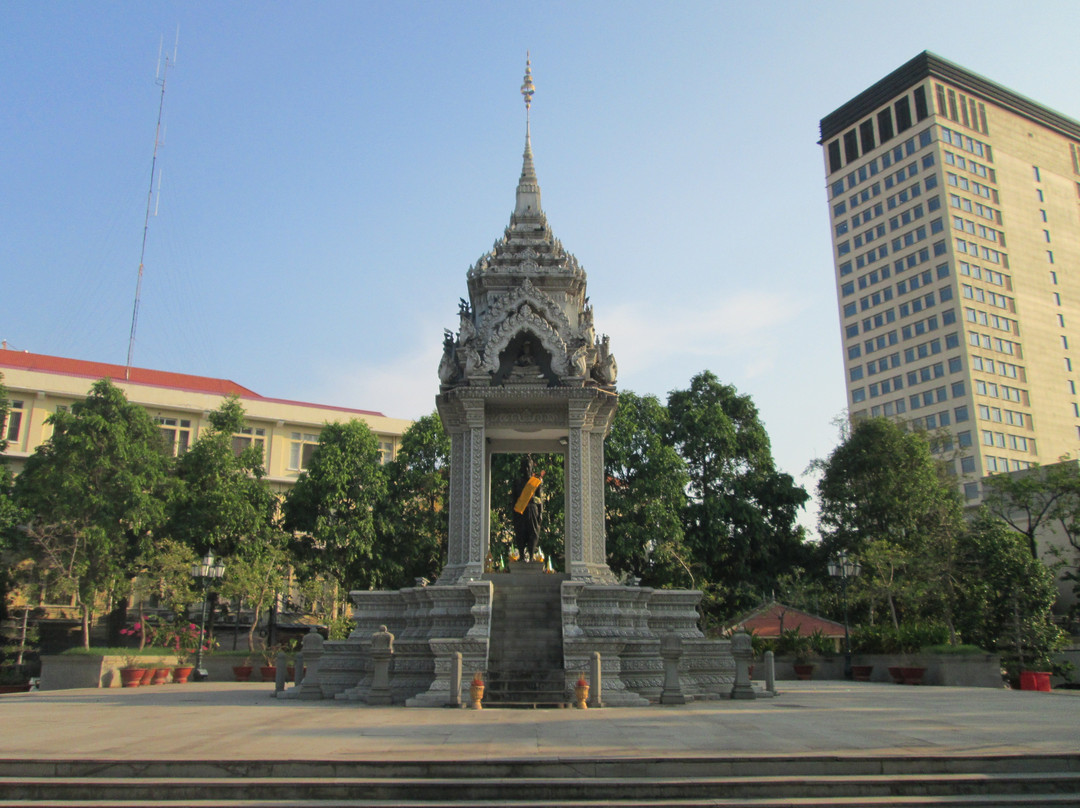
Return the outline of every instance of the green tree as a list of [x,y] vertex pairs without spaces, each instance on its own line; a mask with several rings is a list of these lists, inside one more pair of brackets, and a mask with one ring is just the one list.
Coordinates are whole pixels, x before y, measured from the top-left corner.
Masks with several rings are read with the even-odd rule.
[[378,508],[378,550],[385,572],[384,586],[388,588],[411,586],[416,578],[423,577],[433,580],[442,568],[447,551],[449,516],[448,512],[450,441],[437,414],[431,414],[418,419],[403,434],[399,451],[395,459],[386,465],[387,493],[380,501]]
[[0,373],[0,621],[7,619],[7,594],[14,582],[12,573],[16,564],[20,559],[15,558],[14,554],[19,543],[16,527],[24,521],[13,495],[14,480],[3,454],[7,450],[8,442],[6,438],[9,403],[6,389],[3,384],[3,375]]
[[[277,520],[278,500],[266,481],[262,446],[253,442],[244,448],[235,444],[234,437],[244,426],[245,412],[238,398],[230,395],[209,417],[210,425],[177,461],[177,487],[170,505],[169,532],[174,538],[192,548],[199,557],[211,552],[226,559],[226,578],[208,592],[209,612],[209,631],[213,632],[220,594],[227,589],[238,618],[244,599],[249,600],[256,608],[252,631],[268,596],[264,590],[267,581],[278,583],[285,573],[267,571],[284,565],[281,557],[284,537]],[[248,593],[240,586],[230,584],[249,584],[252,588]]]
[[233,435],[243,429],[245,413],[237,397],[231,396],[209,415],[210,425],[178,460],[176,474],[179,484],[171,501],[168,529],[171,536],[193,548],[200,557],[210,551],[220,556],[233,556],[244,542],[260,536],[272,526],[277,508],[277,501],[266,480],[261,446],[253,444],[238,452],[233,448]]
[[[843,550],[856,554],[861,553],[868,542],[885,540],[907,545],[930,532],[940,521],[940,510],[943,505],[957,504],[953,482],[947,479],[942,468],[934,458],[924,434],[909,431],[887,418],[871,418],[859,421],[827,459],[814,464],[822,473],[818,488],[820,500],[819,524],[826,548],[830,554]],[[958,507],[952,518],[960,518]]]
[[246,602],[252,607],[252,618],[248,632],[248,649],[255,649],[255,634],[262,613],[286,587],[291,559],[286,533],[268,526],[249,541],[242,542],[229,558],[220,586],[222,596],[235,604],[237,621],[241,605]]
[[672,428],[667,410],[655,396],[640,396],[623,390],[605,445],[605,474],[607,483],[605,497],[607,550],[609,564],[613,571],[638,577],[649,587],[694,587],[696,583],[690,567],[691,554],[684,544],[681,515],[686,503],[686,487],[690,479],[684,461],[665,438]]
[[299,479],[284,501],[285,528],[294,532],[294,545],[298,559],[314,574],[329,578],[346,592],[349,588],[378,589],[392,576],[378,550],[375,513],[386,493],[386,479],[378,458],[378,442],[368,426],[359,420],[325,425],[307,471]]
[[87,399],[49,417],[54,435],[33,453],[15,482],[15,499],[29,514],[28,540],[38,563],[59,576],[76,596],[82,614],[83,644],[89,646],[90,621],[97,597],[112,592],[125,604],[129,587],[120,583],[134,576],[137,558],[149,547],[155,533],[164,522],[171,458],[167,455],[159,431],[144,408],[128,402],[121,391],[106,379],[94,384]]
[[1075,459],[1063,462],[1035,467],[1022,473],[993,475],[984,481],[984,503],[993,514],[1025,537],[1028,549],[1033,558],[1038,558],[1038,533],[1052,528],[1060,532],[1075,550],[1080,552],[1080,466]]
[[887,418],[861,419],[828,458],[815,464],[823,473],[818,486],[820,503],[819,519],[823,557],[844,551],[861,559],[864,573],[855,587],[868,601],[871,622],[877,604],[886,603],[890,620],[898,628],[905,615],[931,615],[946,621],[955,637],[953,607],[957,577],[954,543],[963,529],[962,509],[954,483],[933,456],[924,433],[910,432]]
[[1031,557],[1025,539],[985,508],[958,540],[958,565],[963,574],[963,586],[957,589],[957,621],[964,640],[988,650],[1001,652],[1006,667],[1012,672],[1027,669],[1048,670],[1052,653],[1063,645],[1065,637],[1053,622],[1051,609],[1057,595],[1053,574],[1042,562]]
[[795,522],[809,495],[788,475],[775,469],[769,438],[749,395],[739,395],[734,387],[721,384],[715,375],[706,371],[692,378],[689,389],[670,392],[667,406],[672,424],[669,439],[686,463],[690,480],[688,488],[689,501],[683,512],[684,540],[705,580],[719,587],[724,602],[717,607],[731,615],[759,601],[762,592],[774,589],[778,576],[804,563],[807,553],[802,528]]

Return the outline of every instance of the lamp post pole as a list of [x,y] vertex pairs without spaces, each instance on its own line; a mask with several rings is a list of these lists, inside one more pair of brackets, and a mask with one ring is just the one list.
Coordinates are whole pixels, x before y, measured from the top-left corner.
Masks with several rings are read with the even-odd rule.
[[846,679],[852,679],[852,654],[850,640],[848,602],[847,592],[848,578],[858,576],[861,570],[861,564],[848,558],[846,551],[842,551],[836,558],[828,562],[828,570],[830,575],[835,578],[839,578],[841,582],[844,611],[845,646],[844,675]]
[[200,584],[202,603],[199,638],[195,664],[196,669],[193,676],[196,681],[202,681],[208,678],[208,672],[202,667],[208,602],[207,593],[208,581],[222,578],[224,571],[224,561],[220,559],[215,560],[212,553],[208,553],[202,560],[191,567],[191,574]]

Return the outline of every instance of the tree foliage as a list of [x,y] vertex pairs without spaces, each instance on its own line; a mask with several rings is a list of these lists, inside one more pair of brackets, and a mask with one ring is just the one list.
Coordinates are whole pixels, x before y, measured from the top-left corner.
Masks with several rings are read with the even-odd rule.
[[963,573],[963,585],[957,588],[957,619],[964,641],[1001,652],[1007,668],[1014,671],[1024,669],[1049,670],[1050,654],[1062,645],[1064,636],[1052,620],[1051,609],[1057,595],[1053,574],[1043,563],[1031,557],[1023,538],[985,509],[961,536],[958,545],[958,564]]
[[953,485],[933,456],[924,434],[908,431],[890,419],[870,418],[859,421],[827,459],[815,464],[822,473],[818,488],[820,501],[819,522],[826,550],[831,554],[843,550],[858,555],[869,542],[882,541],[897,543],[906,548],[914,547],[935,529],[942,519],[960,519],[960,512]]
[[310,573],[327,576],[345,588],[382,588],[393,573],[387,570],[386,561],[378,551],[375,512],[386,492],[385,474],[379,463],[377,440],[367,425],[357,419],[344,423],[325,424],[307,470],[299,479],[284,502],[285,528],[295,532],[294,547],[298,558]]
[[256,541],[272,528],[278,504],[264,477],[262,450],[256,445],[249,446],[238,454],[233,447],[233,436],[244,426],[244,411],[237,397],[231,396],[209,415],[210,429],[204,430],[186,452],[178,459],[176,474],[179,483],[170,504],[169,534],[191,547],[201,556],[210,551],[224,557],[235,555],[245,542]]
[[692,587],[696,584],[690,568],[691,555],[684,542],[681,515],[686,503],[686,487],[690,479],[684,461],[665,438],[672,428],[666,409],[657,398],[624,391],[620,395],[618,408],[605,444],[606,506],[606,527],[608,562],[614,572],[639,577],[644,585],[657,587],[672,586]]
[[1080,553],[1080,465],[1073,460],[1042,466],[1036,466],[1020,474],[998,474],[987,478],[984,483],[984,503],[993,514],[1025,537],[1028,549],[1033,558],[1038,558],[1038,538],[1041,531],[1051,529],[1060,532],[1074,549]]
[[864,568],[856,590],[865,600],[868,621],[875,622],[882,607],[895,628],[904,620],[932,614],[944,620],[955,635],[952,614],[956,582],[955,543],[964,526],[962,508],[953,482],[933,456],[924,433],[908,431],[890,419],[874,418],[860,420],[828,458],[817,464],[822,473],[819,485],[820,508],[819,517],[823,555],[831,556],[843,551],[861,559]]
[[386,494],[380,501],[378,509],[378,551],[384,567],[384,586],[392,589],[412,585],[416,578],[423,577],[434,580],[445,561],[448,541],[449,503],[450,440],[436,414],[430,414],[414,422],[403,434],[398,454],[385,468],[387,481]]
[[10,406],[6,389],[3,384],[3,375],[0,373],[0,620],[7,619],[7,593],[14,582],[12,572],[18,560],[9,554],[16,548],[19,537],[15,527],[25,520],[14,498],[14,478],[3,455],[8,446],[7,435],[7,419]]
[[83,645],[89,644],[89,619],[96,598],[133,575],[136,559],[149,547],[154,534],[164,522],[171,458],[166,454],[160,433],[144,408],[128,402],[121,391],[107,380],[94,383],[88,398],[50,416],[53,436],[33,452],[15,483],[15,495],[30,515],[28,537],[41,563],[72,587],[83,613]]
[[725,604],[720,609],[731,614],[759,601],[761,593],[775,587],[777,576],[804,562],[806,551],[802,529],[795,520],[809,496],[789,475],[775,469],[768,436],[750,396],[739,394],[733,386],[721,384],[713,373],[706,371],[692,378],[689,389],[673,391],[668,397],[668,412],[671,420],[670,441],[685,462],[689,475],[688,502],[683,511],[684,540],[705,580],[718,586]]

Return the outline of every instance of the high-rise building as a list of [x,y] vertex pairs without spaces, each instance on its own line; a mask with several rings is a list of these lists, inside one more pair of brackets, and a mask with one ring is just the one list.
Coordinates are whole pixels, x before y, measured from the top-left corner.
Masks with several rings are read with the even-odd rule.
[[926,51],[922,53],[820,120],[850,416],[893,416],[940,434],[936,449],[954,466],[968,503],[979,500],[981,476],[1052,462],[1080,450],[1080,166],[1080,123]]

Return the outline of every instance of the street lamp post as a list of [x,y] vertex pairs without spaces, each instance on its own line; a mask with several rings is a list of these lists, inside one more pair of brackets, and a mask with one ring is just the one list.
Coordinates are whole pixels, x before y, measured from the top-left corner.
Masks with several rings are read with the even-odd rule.
[[208,678],[208,673],[202,666],[202,662],[208,601],[207,596],[207,587],[210,580],[219,579],[223,576],[225,565],[222,559],[215,560],[212,553],[208,553],[201,561],[191,565],[191,575],[199,582],[202,596],[202,604],[199,639],[195,665],[196,669],[193,676],[196,681],[201,681]]
[[850,640],[847,588],[849,578],[857,577],[861,571],[861,565],[848,557],[846,551],[841,551],[837,557],[828,562],[828,570],[830,575],[841,580],[844,609],[845,648],[844,675],[847,679],[852,679],[852,654]]

